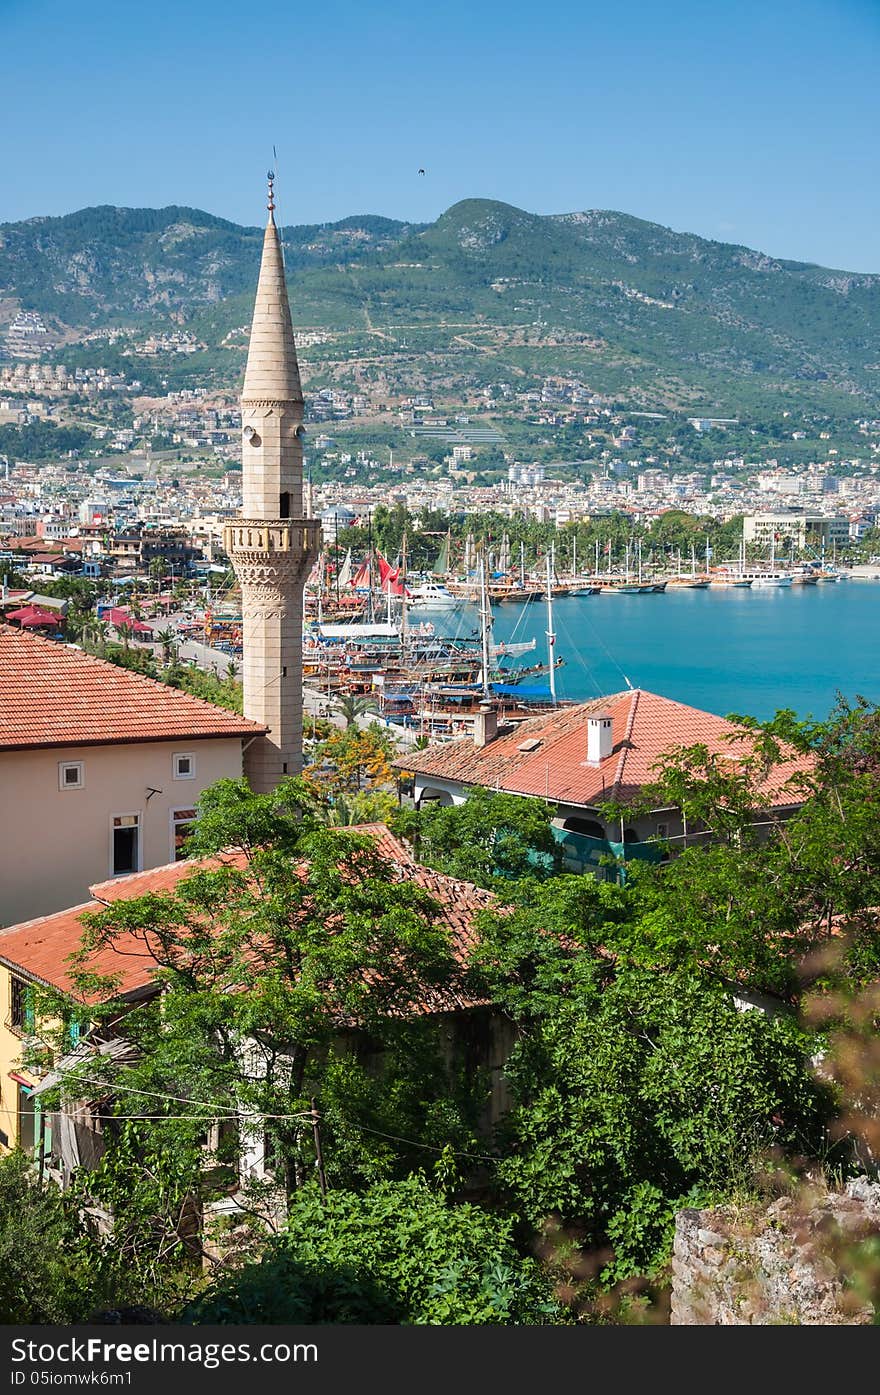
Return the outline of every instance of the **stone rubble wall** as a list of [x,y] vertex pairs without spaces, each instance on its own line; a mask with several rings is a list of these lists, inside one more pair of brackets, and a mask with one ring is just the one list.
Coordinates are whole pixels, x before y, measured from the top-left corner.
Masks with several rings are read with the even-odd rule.
[[880,1185],[861,1177],[848,1183],[843,1192],[824,1192],[804,1200],[784,1195],[767,1207],[688,1209],[677,1212],[673,1259],[671,1324],[676,1325],[859,1325],[873,1322],[873,1307],[846,1282],[854,1246],[870,1236],[880,1237]]

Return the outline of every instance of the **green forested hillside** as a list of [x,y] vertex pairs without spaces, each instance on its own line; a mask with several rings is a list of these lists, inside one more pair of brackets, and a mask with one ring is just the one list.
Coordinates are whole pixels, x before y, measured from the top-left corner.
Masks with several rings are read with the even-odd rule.
[[[597,211],[540,217],[498,202],[466,199],[425,228],[367,215],[336,223],[288,228],[284,233],[295,319],[302,326],[366,333],[400,330],[422,352],[495,356],[506,371],[528,376],[576,370],[601,390],[651,395],[667,403],[792,394],[837,408],[874,409],[880,400],[880,277],[776,260],[747,248],[709,241],[617,213]],[[259,228],[243,228],[194,209],[129,210],[106,207],[0,227],[0,302],[43,312],[74,331],[110,324],[145,326],[165,322],[190,325],[211,348],[248,319],[262,236]]]

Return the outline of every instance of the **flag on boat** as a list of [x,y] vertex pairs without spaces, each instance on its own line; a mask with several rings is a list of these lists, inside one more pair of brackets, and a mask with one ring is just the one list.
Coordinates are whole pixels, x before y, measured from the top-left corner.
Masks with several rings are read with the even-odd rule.
[[377,554],[377,563],[379,571],[380,587],[383,591],[392,595],[401,597],[410,594],[400,579],[400,567],[392,567],[388,561],[381,554]]

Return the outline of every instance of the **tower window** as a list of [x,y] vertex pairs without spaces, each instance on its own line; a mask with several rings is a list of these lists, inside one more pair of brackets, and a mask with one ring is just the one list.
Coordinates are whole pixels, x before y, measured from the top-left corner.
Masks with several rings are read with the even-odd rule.
[[286,491],[280,494],[279,518],[286,519],[290,517],[290,493]]

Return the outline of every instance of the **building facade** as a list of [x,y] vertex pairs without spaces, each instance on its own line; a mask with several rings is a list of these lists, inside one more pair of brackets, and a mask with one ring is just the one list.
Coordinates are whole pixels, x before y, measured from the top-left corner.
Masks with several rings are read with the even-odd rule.
[[773,542],[791,542],[796,549],[803,550],[809,544],[820,546],[844,545],[849,541],[850,525],[849,517],[844,515],[829,516],[805,511],[784,510],[776,512],[745,514],[743,521],[743,535],[745,543],[768,547]]
[[6,797],[0,802],[0,928],[83,901],[90,883],[166,864],[178,857],[200,793],[219,778],[241,778],[245,746],[263,735],[263,728],[233,713],[58,643],[0,624],[0,784]]

